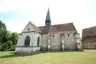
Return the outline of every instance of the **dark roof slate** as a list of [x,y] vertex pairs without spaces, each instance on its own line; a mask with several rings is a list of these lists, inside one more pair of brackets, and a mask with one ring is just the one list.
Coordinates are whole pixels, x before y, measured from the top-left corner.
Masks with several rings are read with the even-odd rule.
[[74,27],[73,23],[65,23],[67,24],[63,24],[51,25],[50,28],[46,28],[45,26],[37,27],[40,28],[42,34],[54,33],[55,31],[55,33],[58,32],[71,31],[76,31],[75,27]]
[[84,38],[88,36],[96,36],[96,26],[91,27],[87,28],[86,28],[82,30],[82,38]]

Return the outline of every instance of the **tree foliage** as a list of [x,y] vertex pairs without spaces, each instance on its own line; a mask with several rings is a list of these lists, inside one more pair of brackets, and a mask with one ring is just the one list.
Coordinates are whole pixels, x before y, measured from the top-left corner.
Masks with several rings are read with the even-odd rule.
[[6,42],[7,36],[7,32],[6,25],[0,21],[0,42]]
[[15,46],[17,43],[18,37],[18,33],[14,32],[12,34],[12,41]]
[[1,20],[0,23],[0,51],[13,50],[15,50],[15,48],[18,38],[18,33],[15,32],[11,33],[11,32],[7,30],[6,26]]

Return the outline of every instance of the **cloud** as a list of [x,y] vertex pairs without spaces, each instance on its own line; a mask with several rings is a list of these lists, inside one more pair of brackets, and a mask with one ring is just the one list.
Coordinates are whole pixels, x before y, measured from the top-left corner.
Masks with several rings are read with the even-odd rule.
[[7,25],[7,30],[12,32],[16,32],[21,33],[24,28],[28,22],[29,21],[18,21],[14,20],[16,21],[12,20],[7,20],[9,21],[5,21],[6,27]]
[[[43,9],[43,10],[49,7],[53,9],[58,9],[59,10],[59,9],[64,9],[65,8],[65,9],[68,9],[68,8],[70,9],[70,8],[72,9],[74,7],[74,8],[77,7],[77,8],[81,7],[82,5],[79,4],[83,4],[83,0],[77,1],[77,0],[55,0],[55,1],[54,0],[0,0],[0,3],[1,5],[0,5],[0,11],[4,12],[3,11],[14,10],[14,11],[20,11],[21,10],[21,11],[27,11],[27,12],[30,11],[30,12],[35,10],[35,11],[37,10],[37,11]],[[76,6],[76,5],[78,5]],[[77,6],[78,6],[78,7]]]
[[19,21],[18,19],[16,20],[9,19],[9,20],[4,19],[6,20],[5,22],[8,28],[8,30],[17,32],[21,32],[25,26],[30,19],[32,22],[33,23],[37,26],[41,26],[45,24],[45,20],[48,6],[50,8],[50,12],[52,24],[58,24],[72,22],[74,23],[79,33],[81,33],[83,28],[86,28],[91,26],[95,26],[96,24],[96,7],[95,3],[93,8],[92,6],[92,2],[94,2],[93,0],[91,3],[91,0],[54,0],[56,1],[52,0],[0,0],[0,12],[6,12],[10,10],[15,11],[23,12],[27,14],[31,14],[29,15],[33,17],[29,19],[27,19],[28,21],[27,21],[23,19],[22,20],[20,19]]

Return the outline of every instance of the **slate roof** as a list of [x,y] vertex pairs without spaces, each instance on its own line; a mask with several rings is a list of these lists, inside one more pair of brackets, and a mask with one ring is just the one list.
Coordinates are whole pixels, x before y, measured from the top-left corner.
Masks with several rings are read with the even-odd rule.
[[46,21],[51,21],[50,15],[49,8],[48,9],[46,19]]
[[82,38],[84,38],[90,36],[96,36],[96,26],[92,27],[86,28],[82,30]]
[[55,31],[55,33],[58,32],[71,31],[76,31],[75,27],[74,27],[73,23],[65,23],[67,24],[63,24],[51,25],[49,29],[44,26],[38,27],[39,28],[40,28],[42,34],[54,33]]

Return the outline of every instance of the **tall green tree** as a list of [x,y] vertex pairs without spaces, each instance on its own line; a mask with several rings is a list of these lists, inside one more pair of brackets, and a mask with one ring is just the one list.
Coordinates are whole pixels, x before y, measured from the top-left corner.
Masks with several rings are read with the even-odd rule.
[[7,30],[6,26],[1,20],[0,23],[0,51],[4,51],[8,50],[12,51],[16,49],[15,48],[18,38],[18,33],[15,32],[11,33],[11,32]]
[[14,32],[12,34],[12,40],[13,44],[15,44],[16,46],[18,38],[18,33]]
[[1,21],[0,22],[0,42],[6,42],[7,40],[7,29],[5,24]]
[[12,40],[12,33],[9,31],[7,31],[7,40]]

